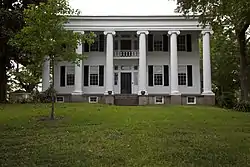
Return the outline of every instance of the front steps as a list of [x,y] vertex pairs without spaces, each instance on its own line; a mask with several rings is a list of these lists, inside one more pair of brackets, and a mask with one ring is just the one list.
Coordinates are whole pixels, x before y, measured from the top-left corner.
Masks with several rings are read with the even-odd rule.
[[138,95],[128,94],[122,94],[118,95],[114,95],[114,103],[115,105],[126,106],[137,106],[139,103],[139,99]]

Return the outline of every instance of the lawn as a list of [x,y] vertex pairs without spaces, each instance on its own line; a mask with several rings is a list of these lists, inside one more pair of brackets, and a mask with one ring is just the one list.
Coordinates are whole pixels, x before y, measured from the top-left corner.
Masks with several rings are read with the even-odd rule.
[[17,167],[32,166],[46,167],[50,166],[57,167],[120,167],[124,166],[129,167],[139,166],[150,167],[160,166],[165,167],[198,167],[202,166],[207,167],[220,166],[227,167],[232,166],[245,167],[250,166],[250,114],[230,111],[217,108],[194,106],[146,106],[124,107],[88,104],[65,104],[56,104],[56,114],[58,119],[54,121],[50,121],[46,119],[50,109],[45,104],[35,105],[20,104],[0,106],[0,166]]

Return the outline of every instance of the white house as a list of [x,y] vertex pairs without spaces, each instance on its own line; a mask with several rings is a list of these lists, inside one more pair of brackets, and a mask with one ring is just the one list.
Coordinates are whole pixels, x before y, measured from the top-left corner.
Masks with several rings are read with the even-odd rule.
[[[198,25],[198,18],[187,18],[181,16],[76,16],[70,17],[69,23],[65,25],[66,29],[84,33],[94,32],[98,35],[94,45],[81,44],[75,52],[84,53],[88,58],[80,63],[80,66],[75,65],[68,62],[58,62],[55,66],[55,87],[58,94],[57,101],[78,101],[97,102],[113,104],[137,104],[141,105],[150,104],[203,104],[214,105],[214,94],[211,89],[210,37],[213,31],[208,27],[204,28]],[[49,87],[49,62],[45,61],[43,71],[43,91]],[[201,38],[203,42],[203,65],[201,65],[200,56],[199,39]]]

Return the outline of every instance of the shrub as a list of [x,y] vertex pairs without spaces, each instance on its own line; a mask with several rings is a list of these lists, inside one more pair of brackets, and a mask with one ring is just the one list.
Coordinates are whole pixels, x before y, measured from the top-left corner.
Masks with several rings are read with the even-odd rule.
[[228,108],[232,109],[234,106],[236,102],[237,104],[237,100],[234,93],[230,92],[226,92],[221,95],[216,97],[216,101],[218,106],[224,108]]
[[244,101],[240,101],[236,103],[234,107],[234,110],[242,112],[250,112],[250,102]]

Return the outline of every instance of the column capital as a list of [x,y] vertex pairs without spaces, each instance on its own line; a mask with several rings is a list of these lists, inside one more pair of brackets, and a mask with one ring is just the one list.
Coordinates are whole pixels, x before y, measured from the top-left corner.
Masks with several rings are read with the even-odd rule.
[[180,31],[176,30],[170,30],[169,32],[168,30],[168,35],[170,35],[174,34],[179,35],[180,33]]
[[148,35],[149,33],[149,31],[137,31],[137,35],[143,34]]
[[116,32],[111,30],[107,30],[109,31],[104,31],[104,35],[110,34],[115,35],[116,35]]
[[204,35],[207,33],[209,33],[211,36],[214,32],[211,30],[202,30],[201,34]]

